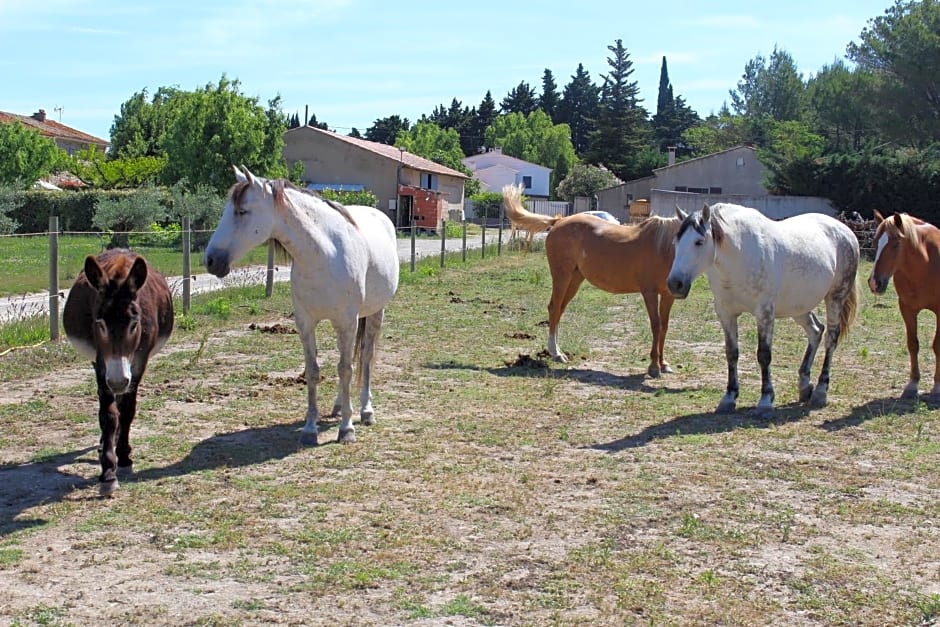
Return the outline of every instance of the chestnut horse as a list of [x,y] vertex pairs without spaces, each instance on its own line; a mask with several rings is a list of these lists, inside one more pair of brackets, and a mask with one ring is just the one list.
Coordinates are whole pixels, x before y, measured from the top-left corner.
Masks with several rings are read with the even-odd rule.
[[[545,248],[552,279],[552,295],[548,306],[549,314],[548,350],[555,361],[566,362],[567,358],[558,346],[558,327],[562,315],[585,279],[598,288],[615,294],[641,293],[648,313],[653,338],[648,373],[652,378],[672,371],[663,355],[669,316],[674,300],[666,285],[666,278],[674,255],[674,238],[680,224],[677,218],[652,217],[636,225],[617,225],[597,216],[581,213],[565,218],[552,218]],[[504,187],[504,199],[508,207],[521,201]]]
[[64,307],[63,324],[68,340],[80,355],[92,359],[97,383],[101,434],[99,456],[102,471],[99,480],[100,494],[110,496],[118,486],[117,470],[132,472],[131,447],[129,443],[130,426],[136,414],[138,387],[151,357],[163,347],[172,333],[174,312],[171,293],[163,276],[148,266],[144,257],[125,249],[110,249],[97,256],[88,256],[70,291]]
[[[898,299],[898,304],[905,325],[907,344],[910,360],[910,379],[902,393],[902,398],[909,399],[917,398],[920,373],[918,360],[919,344],[917,333],[917,318],[920,311],[926,309],[940,317],[940,229],[905,213],[896,214],[886,219],[875,210],[876,231],[874,240],[877,244],[874,266],[868,281],[869,286],[873,293],[883,294],[893,276]],[[935,365],[934,383],[930,396],[940,395],[940,325],[938,325],[932,345],[937,361]]]

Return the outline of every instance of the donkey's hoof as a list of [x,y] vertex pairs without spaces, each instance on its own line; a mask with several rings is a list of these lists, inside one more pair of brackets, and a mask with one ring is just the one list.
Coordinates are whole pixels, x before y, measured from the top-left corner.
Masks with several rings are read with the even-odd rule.
[[343,444],[352,444],[356,442],[355,430],[351,429],[341,429],[338,433],[337,442]]
[[125,477],[130,477],[134,476],[134,468],[132,463],[125,465],[117,465],[117,475]]
[[814,391],[814,387],[811,383],[810,385],[804,388],[799,391],[799,403],[805,403],[810,401]]
[[118,481],[115,477],[114,479],[105,481],[106,480],[99,481],[99,492],[100,496],[105,497],[112,497],[114,493],[120,485]]
[[313,447],[318,445],[318,435],[316,432],[302,431],[300,438],[300,445],[308,447]]
[[361,424],[365,426],[370,426],[374,425],[375,421],[374,412],[362,412],[360,416]]

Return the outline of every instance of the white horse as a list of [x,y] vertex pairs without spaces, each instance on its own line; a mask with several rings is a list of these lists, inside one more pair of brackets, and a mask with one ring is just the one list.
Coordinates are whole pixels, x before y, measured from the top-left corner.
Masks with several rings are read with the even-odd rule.
[[[732,204],[720,203],[689,215],[676,208],[682,223],[676,237],[676,253],[667,281],[670,291],[679,298],[686,297],[695,278],[705,271],[714,297],[714,304],[724,332],[728,375],[727,390],[716,411],[721,414],[735,411],[739,388],[737,369],[738,355],[738,316],[746,312],[756,316],[758,331],[758,357],[762,379],[761,396],[755,411],[761,417],[772,416],[774,395],[770,369],[773,332],[776,318],[792,318],[802,327],[808,338],[808,344],[799,369],[799,400],[820,408],[827,403],[831,358],[836,347],[854,321],[858,299],[856,276],[859,259],[859,241],[849,228],[834,218],[818,213],[805,214],[775,222],[754,209]],[[815,390],[810,378],[811,368],[824,328],[812,310],[823,300],[826,304],[825,357]]]
[[206,249],[205,264],[208,271],[220,278],[228,274],[231,265],[251,249],[271,239],[292,257],[291,288],[295,319],[303,342],[308,393],[308,406],[301,441],[304,445],[316,445],[318,432],[317,385],[320,377],[315,330],[320,320],[329,319],[337,334],[339,385],[332,415],[341,415],[338,442],[355,443],[350,394],[352,363],[357,352],[359,357],[360,415],[363,426],[374,422],[370,385],[377,341],[384,317],[384,308],[398,290],[399,268],[395,230],[389,218],[375,208],[363,206],[343,206],[281,180],[269,180],[235,169],[237,181],[232,187],[219,224]]

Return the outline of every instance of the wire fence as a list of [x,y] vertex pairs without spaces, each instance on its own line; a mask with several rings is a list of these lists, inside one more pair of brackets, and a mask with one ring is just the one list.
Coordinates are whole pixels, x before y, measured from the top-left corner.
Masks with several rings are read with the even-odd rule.
[[[83,269],[85,258],[112,247],[127,247],[147,258],[149,264],[166,277],[172,293],[181,300],[183,314],[190,312],[192,293],[227,287],[265,284],[265,295],[270,297],[275,281],[289,279],[289,265],[281,268],[276,262],[273,243],[251,251],[228,277],[220,279],[192,270],[202,267],[202,253],[212,234],[211,230],[191,229],[188,218],[181,223],[146,231],[59,231],[57,217],[50,217],[49,231],[0,236],[0,293],[15,295],[0,297],[0,325],[48,314],[50,339],[59,340],[59,316],[67,295],[63,287],[70,285]],[[439,255],[439,266],[444,269],[448,255],[466,262],[470,251],[477,250],[482,258],[486,257],[488,247],[500,256],[504,243],[504,219],[493,225],[443,221],[438,229],[422,229],[414,225],[397,229],[399,259],[415,273],[418,260]]]

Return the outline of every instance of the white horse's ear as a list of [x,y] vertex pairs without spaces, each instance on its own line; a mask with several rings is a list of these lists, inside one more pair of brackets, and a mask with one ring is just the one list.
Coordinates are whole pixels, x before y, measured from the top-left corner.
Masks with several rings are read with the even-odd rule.
[[702,217],[704,222],[709,222],[710,220],[710,214],[711,212],[710,207],[706,202],[702,210]]
[[680,221],[684,221],[687,217],[689,215],[685,212],[676,204],[675,206],[676,214],[677,217]]
[[244,174],[237,166],[233,165],[233,169],[235,173],[236,181],[239,182],[244,182],[247,180]]
[[884,219],[884,218],[880,212],[876,209],[873,213],[876,226],[885,220]]

